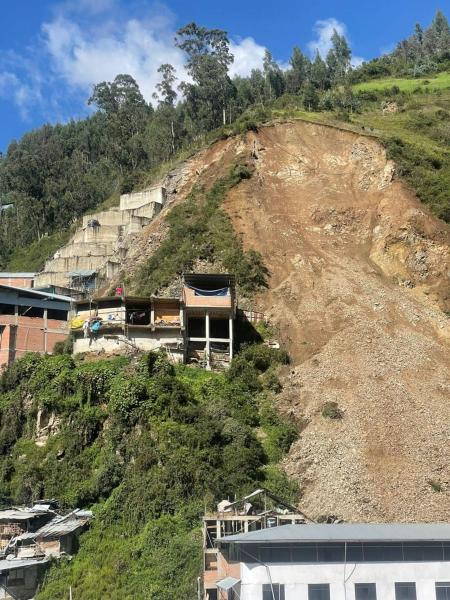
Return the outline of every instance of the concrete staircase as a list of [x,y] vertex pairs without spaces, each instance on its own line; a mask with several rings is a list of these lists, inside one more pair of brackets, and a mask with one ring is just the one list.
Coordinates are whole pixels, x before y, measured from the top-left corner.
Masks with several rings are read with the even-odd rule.
[[122,195],[119,208],[99,212],[85,216],[80,227],[65,246],[59,249],[51,259],[46,261],[44,268],[35,278],[35,287],[57,286],[80,289],[97,287],[115,275],[120,269],[120,265],[135,235],[160,212],[166,201],[166,191],[164,187],[158,186],[140,192]]

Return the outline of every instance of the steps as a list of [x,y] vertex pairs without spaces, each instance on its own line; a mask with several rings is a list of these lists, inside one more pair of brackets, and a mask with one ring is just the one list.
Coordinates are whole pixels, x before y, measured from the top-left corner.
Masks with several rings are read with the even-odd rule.
[[121,195],[120,206],[107,211],[101,211],[83,217],[82,224],[66,245],[59,249],[52,258],[46,261],[44,268],[35,278],[35,287],[43,287],[51,285],[81,289],[98,287],[101,283],[117,274],[126,255],[131,241],[161,210],[166,200],[166,189],[161,186],[156,186],[140,192]]

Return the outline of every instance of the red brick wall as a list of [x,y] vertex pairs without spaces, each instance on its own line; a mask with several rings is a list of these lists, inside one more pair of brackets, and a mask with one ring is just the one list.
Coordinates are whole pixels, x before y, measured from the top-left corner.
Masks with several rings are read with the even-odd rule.
[[[19,358],[28,352],[52,353],[56,342],[65,340],[68,334],[68,322],[51,319],[47,320],[47,348],[45,344],[44,318],[35,317],[19,316],[17,320],[16,341],[14,358]],[[0,345],[0,366],[4,365],[8,363],[10,340],[10,324],[14,324],[16,318],[12,315],[0,315],[0,325],[7,325],[4,331]]]
[[0,370],[8,364],[9,356],[10,332],[10,328],[7,324],[3,330],[0,324]]
[[24,288],[33,288],[34,278],[20,278],[16,277],[8,278],[0,277],[0,285],[7,285],[19,287]]

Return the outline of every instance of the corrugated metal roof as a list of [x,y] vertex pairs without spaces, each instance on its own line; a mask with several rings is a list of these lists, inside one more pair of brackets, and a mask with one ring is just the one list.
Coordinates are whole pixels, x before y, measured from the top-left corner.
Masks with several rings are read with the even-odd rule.
[[38,291],[33,288],[23,288],[15,286],[1,284],[0,289],[12,290],[20,293],[20,295],[29,296],[29,295],[33,296],[42,297],[48,298],[50,300],[54,299],[55,300],[65,301],[69,302],[72,300],[69,296],[65,296],[51,293],[47,292],[42,292]]
[[40,564],[45,564],[50,560],[47,558],[38,559],[34,558],[28,559],[8,559],[0,560],[0,573],[4,573],[6,571],[12,570],[20,568],[24,568]]
[[234,586],[240,582],[241,581],[233,577],[229,576],[221,580],[216,583],[217,587],[226,591],[233,588]]
[[13,521],[24,520],[32,519],[42,515],[47,514],[46,512],[42,512],[27,510],[23,510],[8,509],[0,511],[0,521],[9,520]]
[[88,517],[80,518],[72,514],[63,517],[59,516],[54,518],[47,524],[36,531],[36,538],[57,537],[69,534],[84,526],[88,522],[89,518]]
[[405,523],[374,524],[358,523],[343,523],[339,524],[306,524],[298,525],[292,524],[269,528],[243,534],[229,536],[219,539],[221,543],[235,542],[244,544],[249,543],[264,543],[275,544],[279,543],[336,542],[365,542],[440,541],[450,541],[450,523],[409,524]]

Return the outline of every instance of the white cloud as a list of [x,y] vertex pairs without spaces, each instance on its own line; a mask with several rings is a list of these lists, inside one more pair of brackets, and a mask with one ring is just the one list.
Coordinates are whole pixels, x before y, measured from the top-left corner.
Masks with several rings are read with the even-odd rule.
[[[75,115],[80,116],[88,111],[86,100],[90,95],[93,85],[101,81],[112,81],[118,73],[129,73],[136,79],[146,100],[151,102],[156,83],[161,79],[157,70],[162,63],[171,63],[177,71],[178,82],[188,79],[183,65],[185,58],[182,52],[173,45],[177,25],[175,16],[164,4],[143,2],[136,0],[64,0],[53,6],[53,17],[41,25],[41,33],[21,55],[6,52],[0,55],[0,96],[12,100],[18,107],[23,120],[31,114],[38,115],[44,120],[64,120]],[[265,48],[257,43],[251,36],[231,41],[230,48],[235,58],[230,70],[231,75],[247,76],[253,69],[262,67]]]
[[231,76],[245,76],[250,74],[253,69],[258,69],[262,68],[264,55],[266,48],[256,43],[252,37],[248,37],[236,42],[231,41],[230,48],[231,51],[234,56],[234,62],[230,69]]
[[[160,4],[157,12],[148,17],[134,18],[123,21],[114,18],[105,23],[103,31],[99,31],[95,23],[92,27],[82,27],[72,15],[59,14],[53,21],[44,24],[42,28],[44,37],[45,47],[51,60],[52,68],[55,75],[64,79],[69,86],[87,90],[100,81],[113,79],[119,73],[131,74],[137,81],[146,100],[151,101],[156,84],[160,79],[157,69],[163,63],[170,63],[176,68],[178,80],[186,80],[187,76],[183,66],[184,60],[183,53],[173,45],[175,33],[174,16]],[[265,48],[255,42],[254,38],[248,37],[238,41],[232,41],[230,45],[235,60],[230,70],[231,75],[246,76],[253,69],[262,67]],[[106,3],[111,0],[97,0],[97,2]]]
[[[345,36],[348,41],[347,27],[345,23],[339,21],[333,17],[330,18],[316,21],[313,30],[316,36],[314,40],[308,42],[307,46],[312,57],[318,52],[322,58],[325,58],[332,47],[331,37],[332,38],[335,29],[340,36]],[[356,56],[352,56],[351,62],[353,67],[359,66],[364,60],[363,58]]]

